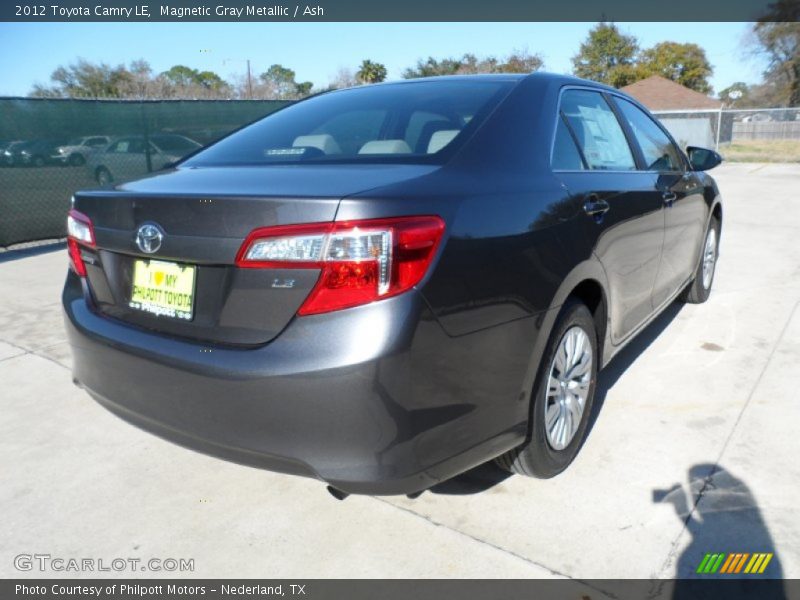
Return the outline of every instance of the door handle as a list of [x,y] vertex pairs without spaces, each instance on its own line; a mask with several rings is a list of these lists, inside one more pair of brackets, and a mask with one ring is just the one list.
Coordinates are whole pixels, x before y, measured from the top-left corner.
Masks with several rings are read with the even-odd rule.
[[663,202],[667,207],[671,207],[677,198],[677,194],[671,191],[666,191],[662,193]]
[[584,204],[583,209],[586,214],[595,218],[595,219],[599,219],[610,209],[610,205],[604,200],[600,199],[594,194],[590,194]]

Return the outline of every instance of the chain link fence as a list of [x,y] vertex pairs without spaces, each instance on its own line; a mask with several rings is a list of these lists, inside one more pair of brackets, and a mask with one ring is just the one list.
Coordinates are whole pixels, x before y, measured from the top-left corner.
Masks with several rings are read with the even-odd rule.
[[[30,241],[64,236],[65,216],[71,195],[77,190],[133,179],[157,170],[239,127],[285,106],[287,101],[255,100],[228,101],[197,100],[133,101],[66,99],[0,98],[0,247]],[[755,162],[800,162],[800,108],[785,109],[748,109],[653,111],[683,148],[691,145],[718,149],[727,160]]]
[[244,125],[285,106],[288,102],[267,100],[219,101],[191,100],[141,101],[55,99],[0,98],[0,247],[34,240],[63,237],[65,233],[65,217],[71,195],[77,190],[137,178],[160,168]]
[[664,111],[653,111],[681,146],[698,146],[717,149],[726,160],[745,162],[800,162],[800,108],[772,108],[768,109],[739,109]]

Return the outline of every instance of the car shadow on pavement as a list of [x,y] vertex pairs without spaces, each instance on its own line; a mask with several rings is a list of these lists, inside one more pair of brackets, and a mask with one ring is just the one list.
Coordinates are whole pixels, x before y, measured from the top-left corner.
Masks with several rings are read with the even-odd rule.
[[52,252],[61,251],[66,247],[66,243],[60,240],[17,249],[12,249],[0,252],[0,263],[4,263]]
[[440,483],[434,486],[427,491],[437,494],[450,495],[466,495],[475,494],[486,491],[509,478],[512,474],[502,469],[492,461],[490,461],[467,471],[449,480]]
[[613,357],[609,363],[600,371],[598,375],[594,401],[588,424],[586,438],[587,440],[599,416],[607,395],[610,390],[624,373],[629,369],[642,353],[661,335],[677,316],[685,305],[681,302],[677,301],[671,304],[644,329]]
[[[599,415],[607,394],[621,376],[670,324],[684,307],[683,303],[675,302],[670,305],[613,358],[611,362],[598,374],[594,404],[589,419],[586,439],[590,435]],[[497,466],[494,462],[490,461],[434,486],[427,491],[432,493],[450,495],[466,495],[484,492],[506,480],[511,474]]]
[[709,580],[735,580],[725,584],[728,598],[785,598],[782,566],[771,535],[752,492],[742,480],[720,465],[706,463],[693,465],[688,472],[688,488],[677,482],[666,489],[652,490],[652,501],[658,504],[671,504],[677,517],[691,538],[675,564],[675,572],[669,576],[678,578],[672,590],[671,599],[699,598],[709,591]]

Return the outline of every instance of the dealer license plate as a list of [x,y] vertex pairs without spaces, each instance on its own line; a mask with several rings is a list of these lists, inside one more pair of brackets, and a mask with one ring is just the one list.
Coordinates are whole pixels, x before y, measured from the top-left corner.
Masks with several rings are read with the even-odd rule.
[[151,313],[156,315],[186,320],[191,320],[193,315],[193,305],[195,286],[195,277],[196,267],[163,261],[135,259],[134,263],[132,292],[129,306],[134,309]]

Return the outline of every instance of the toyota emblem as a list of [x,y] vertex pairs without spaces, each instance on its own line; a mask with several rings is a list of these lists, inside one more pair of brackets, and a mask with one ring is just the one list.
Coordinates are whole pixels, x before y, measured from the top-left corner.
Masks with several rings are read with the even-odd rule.
[[153,223],[145,223],[138,228],[136,235],[136,243],[139,249],[143,252],[149,254],[157,252],[160,248],[163,240],[164,234],[160,227]]

